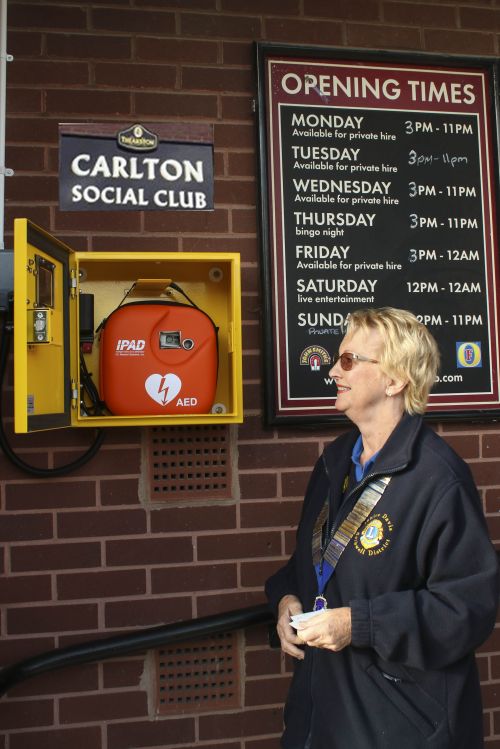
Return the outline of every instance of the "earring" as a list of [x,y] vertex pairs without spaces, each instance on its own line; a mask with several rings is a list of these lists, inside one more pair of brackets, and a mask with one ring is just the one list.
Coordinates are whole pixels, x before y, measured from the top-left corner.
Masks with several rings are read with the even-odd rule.
[[386,389],[386,394],[388,397],[392,397],[392,395],[393,395],[391,391],[387,390]]

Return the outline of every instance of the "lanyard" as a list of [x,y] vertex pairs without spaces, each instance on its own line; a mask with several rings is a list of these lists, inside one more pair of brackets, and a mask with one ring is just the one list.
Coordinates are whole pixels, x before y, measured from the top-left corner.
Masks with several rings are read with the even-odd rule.
[[[316,523],[313,534],[313,563],[315,564],[319,590],[314,603],[314,611],[326,607],[326,600],[323,594],[329,580],[333,574],[342,554],[351,540],[378,503],[391,479],[391,476],[384,476],[373,479],[365,488],[352,509],[330,539],[325,549],[321,549],[321,536],[322,528],[328,515],[328,498],[326,501]],[[318,539],[318,529],[320,534]]]

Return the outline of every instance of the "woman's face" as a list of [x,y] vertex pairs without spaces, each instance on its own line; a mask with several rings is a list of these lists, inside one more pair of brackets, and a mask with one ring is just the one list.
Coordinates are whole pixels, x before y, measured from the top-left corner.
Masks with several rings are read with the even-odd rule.
[[[328,374],[335,379],[337,390],[336,410],[346,414],[356,425],[361,421],[365,422],[382,414],[382,407],[386,402],[388,397],[386,392],[390,379],[381,371],[380,364],[367,361],[361,361],[355,359],[352,364],[352,369],[348,371],[342,369],[340,360],[336,362]],[[360,329],[344,338],[340,344],[339,353],[350,352],[378,361],[382,350],[382,340],[378,331],[373,329],[366,331]]]

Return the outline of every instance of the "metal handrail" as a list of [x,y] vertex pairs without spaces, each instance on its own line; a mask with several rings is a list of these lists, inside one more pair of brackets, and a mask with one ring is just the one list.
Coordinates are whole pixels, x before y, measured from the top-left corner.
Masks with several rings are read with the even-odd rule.
[[176,642],[184,641],[222,632],[226,632],[254,625],[274,622],[274,617],[266,603],[252,607],[240,609],[187,621],[150,628],[104,639],[90,641],[76,645],[52,650],[6,667],[0,671],[0,695],[4,694],[17,684],[27,679],[46,672],[78,664],[107,659],[139,652]]

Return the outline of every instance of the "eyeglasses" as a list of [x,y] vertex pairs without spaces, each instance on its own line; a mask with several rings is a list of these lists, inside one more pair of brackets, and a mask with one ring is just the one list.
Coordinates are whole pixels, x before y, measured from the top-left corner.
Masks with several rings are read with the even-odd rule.
[[359,361],[373,363],[379,363],[378,360],[375,360],[355,353],[349,352],[343,352],[342,354],[338,354],[335,358],[332,366],[334,366],[339,360],[342,370],[347,371],[353,370],[352,369],[354,361]]

